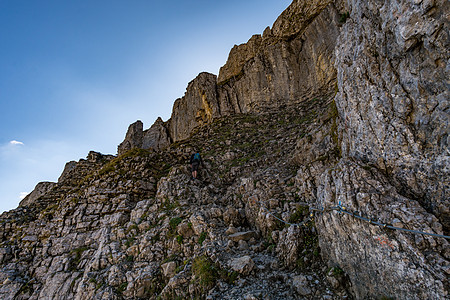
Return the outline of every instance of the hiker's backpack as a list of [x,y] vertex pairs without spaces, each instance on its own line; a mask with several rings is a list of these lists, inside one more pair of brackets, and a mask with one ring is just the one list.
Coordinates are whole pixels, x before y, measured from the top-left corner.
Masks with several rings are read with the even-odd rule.
[[193,160],[196,161],[200,161],[200,154],[199,153],[195,153],[194,156]]

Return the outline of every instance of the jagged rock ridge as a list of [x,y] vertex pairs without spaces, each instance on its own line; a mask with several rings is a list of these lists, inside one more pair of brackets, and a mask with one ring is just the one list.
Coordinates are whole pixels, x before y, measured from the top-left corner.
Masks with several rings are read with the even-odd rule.
[[[176,100],[174,104],[171,119],[165,123],[158,122],[158,127],[166,129],[170,135],[163,137],[163,145],[167,146],[167,137],[173,142],[188,138],[193,129],[198,126],[209,123],[215,118],[240,113],[253,113],[266,109],[277,109],[282,106],[291,105],[315,96],[326,94],[333,90],[336,77],[333,52],[339,31],[338,10],[328,1],[319,1],[318,7],[295,3],[273,24],[273,30],[267,28],[262,35],[254,35],[247,43],[235,47],[231,50],[227,63],[222,67],[218,76],[207,73],[202,73],[188,84],[185,96]],[[134,132],[135,128],[131,126],[126,138],[119,148],[119,154],[132,149],[134,136],[139,139],[142,130]],[[306,19],[297,19],[305,13]],[[155,145],[159,145],[159,140],[155,139]],[[295,23],[296,28],[291,28]],[[292,23],[293,18],[296,22]]]
[[[262,36],[255,35],[245,44],[234,47],[218,76],[202,73],[188,85],[185,96],[175,101],[171,119],[166,122],[159,119],[145,132],[140,121],[131,125],[116,157],[91,152],[86,160],[68,163],[57,184],[42,183],[18,209],[3,214],[1,218],[0,278],[2,298],[115,299],[147,298],[276,299],[352,299],[440,299],[448,297],[449,247],[446,239],[387,230],[333,211],[315,215],[314,222],[301,227],[286,226],[273,216],[294,224],[309,217],[308,208],[328,208],[342,203],[351,211],[395,226],[449,235],[448,66],[449,56],[448,1],[303,1],[295,0]],[[207,166],[201,173],[202,182],[190,182],[186,160],[194,148],[200,148]]]

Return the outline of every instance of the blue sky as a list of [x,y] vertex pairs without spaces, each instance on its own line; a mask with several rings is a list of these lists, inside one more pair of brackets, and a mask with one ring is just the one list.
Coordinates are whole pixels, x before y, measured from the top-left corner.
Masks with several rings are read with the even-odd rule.
[[224,64],[233,45],[244,43],[254,34],[261,34],[266,26],[271,26],[278,16],[291,2],[283,0],[264,1],[256,0],[202,1],[86,0],[68,1],[54,0],[0,0],[0,99],[1,103],[0,134],[0,212],[17,207],[21,197],[32,191],[39,181],[56,181],[68,161],[85,158],[90,150],[116,155],[117,146],[124,138],[128,125],[139,119],[143,121],[145,129],[150,127],[158,116],[168,120],[174,100],[183,96],[188,83],[203,71],[217,74],[220,67]]

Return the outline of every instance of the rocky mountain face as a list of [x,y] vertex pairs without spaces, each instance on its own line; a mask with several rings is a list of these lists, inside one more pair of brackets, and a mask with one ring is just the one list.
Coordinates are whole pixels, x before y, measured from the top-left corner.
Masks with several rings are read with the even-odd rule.
[[[308,98],[326,94],[335,89],[336,70],[334,66],[334,51],[339,33],[339,13],[331,1],[319,1],[311,6],[300,1],[295,2],[281,15],[273,25],[273,29],[267,28],[262,35],[254,35],[247,43],[235,47],[231,50],[227,63],[221,68],[218,76],[207,73],[202,73],[189,83],[184,97],[176,100],[174,104],[171,119],[167,122],[158,124],[159,129],[165,128],[170,135],[161,137],[166,145],[167,136],[173,143],[188,138],[195,127],[210,123],[213,119],[238,113],[255,113],[268,109],[278,109],[287,105],[297,104]],[[133,140],[130,135],[119,148],[119,152],[132,149],[133,143],[126,147],[127,141]],[[139,132],[133,133],[129,131],[127,135],[141,134],[142,128]]]
[[[307,1],[294,0],[269,29],[231,50],[228,60],[217,75],[202,73],[188,84],[185,96],[175,101],[171,118],[166,123],[159,119],[147,131],[140,120],[131,125],[115,156],[91,152],[85,160],[68,163],[57,183],[42,183],[15,209],[0,216],[0,298],[5,299],[436,299],[447,299],[450,251],[448,239],[385,228],[374,223],[431,233],[449,235],[449,80],[449,2],[444,0],[388,1]],[[191,180],[188,159],[194,149],[200,149],[204,161],[199,180]],[[360,216],[372,221],[366,222],[353,216]]]

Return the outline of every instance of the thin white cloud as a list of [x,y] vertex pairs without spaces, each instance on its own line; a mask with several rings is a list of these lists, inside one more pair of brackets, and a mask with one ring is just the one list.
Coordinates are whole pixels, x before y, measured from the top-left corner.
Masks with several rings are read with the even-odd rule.
[[13,140],[9,142],[11,145],[24,145],[24,143],[16,140]]
[[20,192],[19,197],[20,200],[22,200],[30,193],[26,192]]

